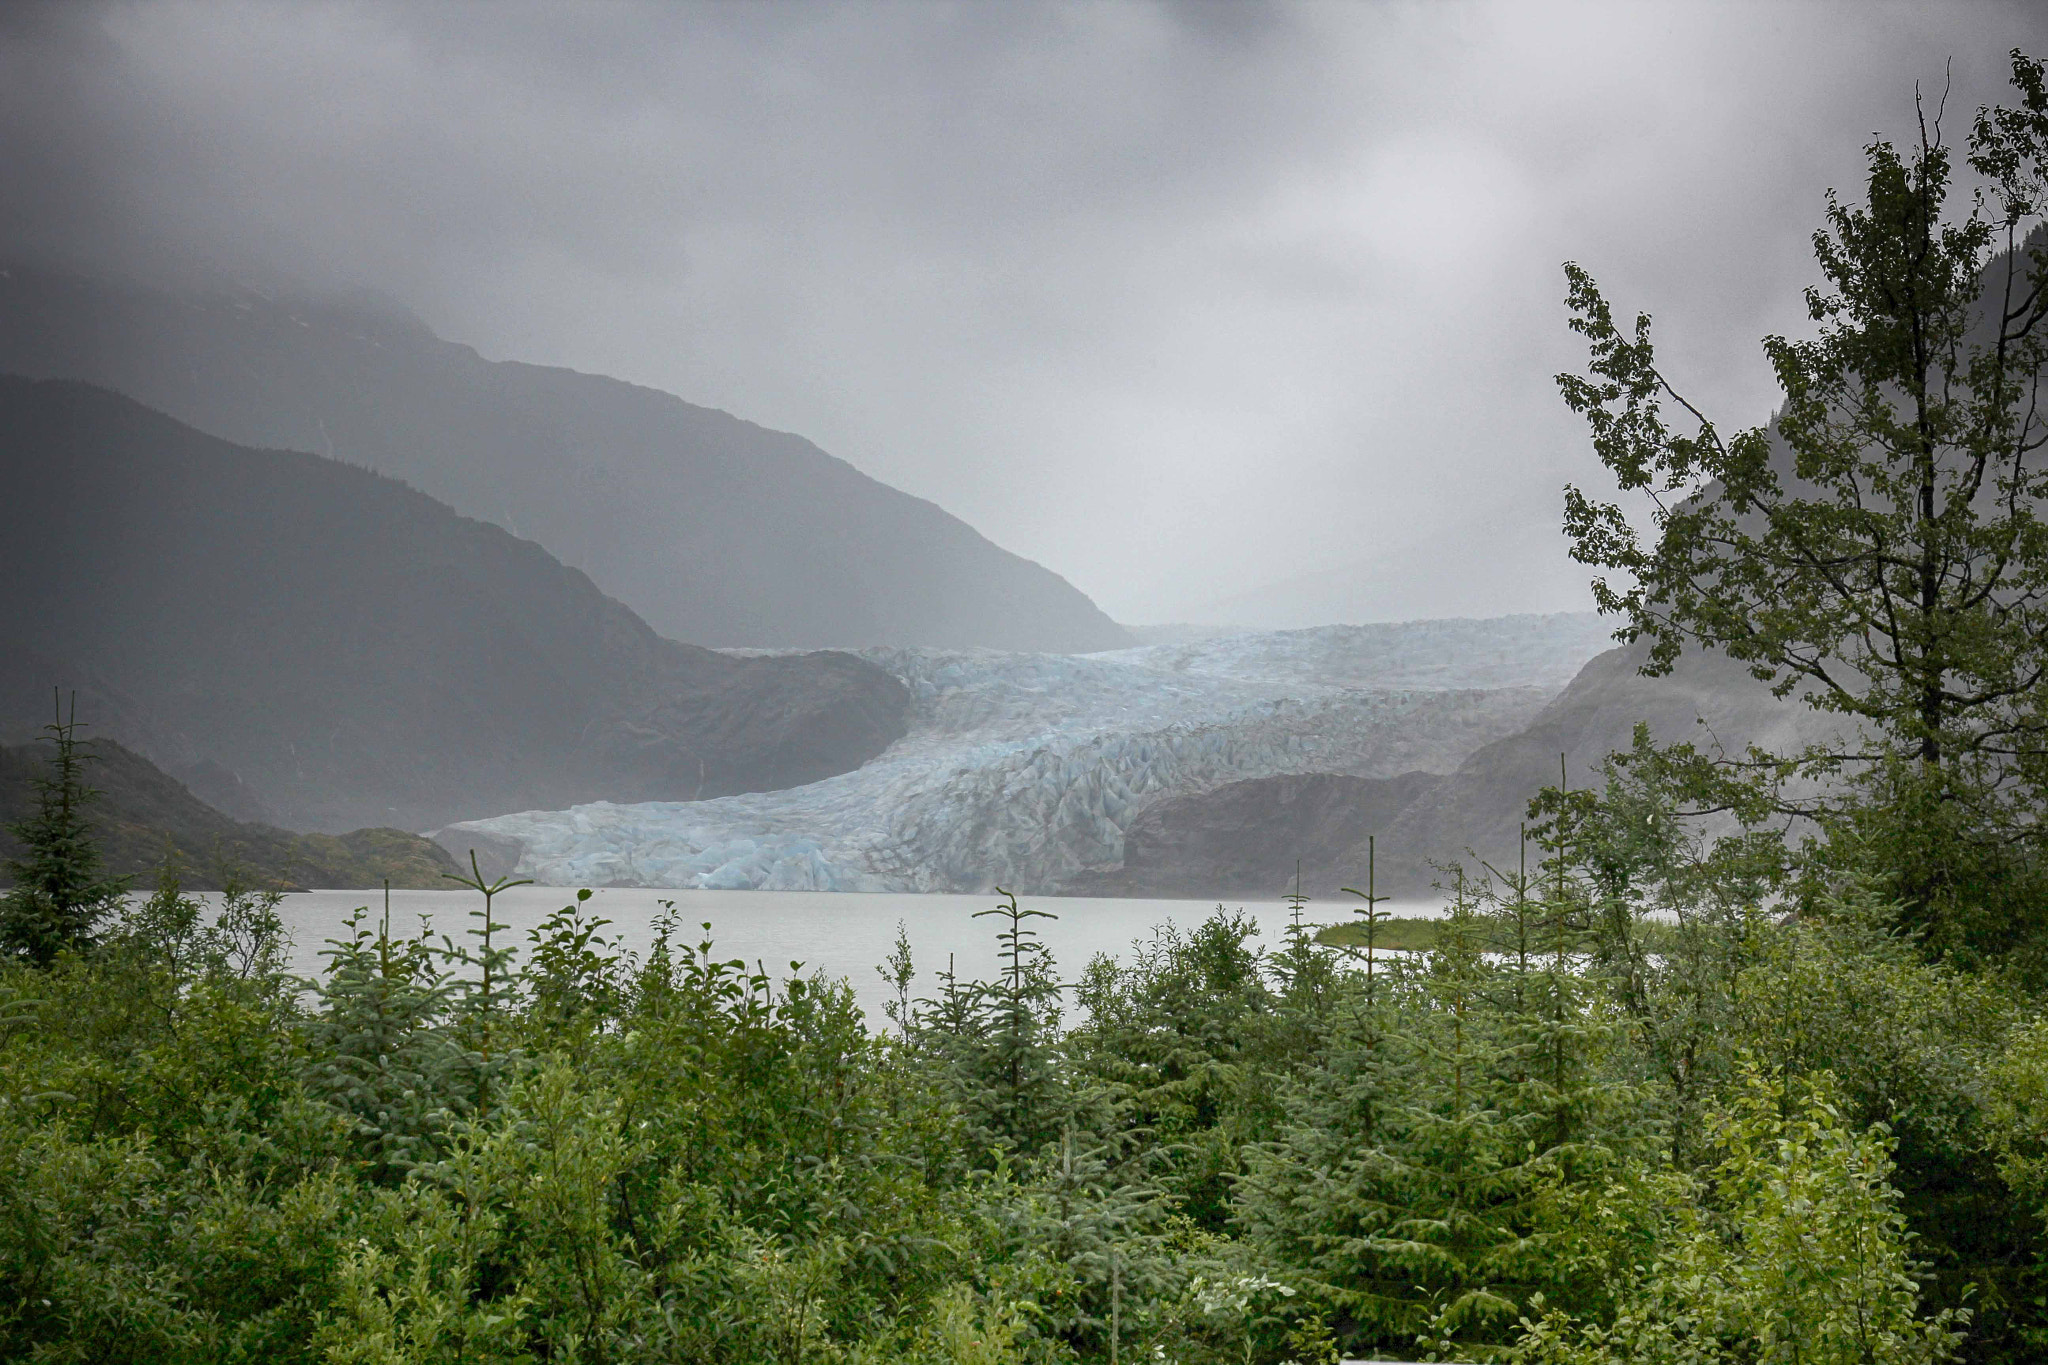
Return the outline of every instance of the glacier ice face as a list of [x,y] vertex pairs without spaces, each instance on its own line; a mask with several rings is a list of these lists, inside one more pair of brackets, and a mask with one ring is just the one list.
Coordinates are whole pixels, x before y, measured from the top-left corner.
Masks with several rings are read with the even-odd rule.
[[[1483,622],[1407,623],[1405,641],[1382,627],[1330,627],[1077,656],[891,648],[860,652],[904,681],[914,700],[906,737],[861,769],[804,787],[691,802],[595,803],[563,811],[531,811],[454,825],[438,836],[455,847],[467,830],[520,842],[518,872],[548,884],[783,890],[979,892],[995,886],[1042,894],[1081,870],[1121,865],[1123,832],[1141,808],[1159,798],[1283,772],[1322,771],[1382,777],[1420,768],[1446,772],[1476,748],[1524,726],[1592,650],[1577,618],[1508,618],[1513,627],[1486,635]],[[1388,646],[1405,646],[1401,660],[1384,657]]]

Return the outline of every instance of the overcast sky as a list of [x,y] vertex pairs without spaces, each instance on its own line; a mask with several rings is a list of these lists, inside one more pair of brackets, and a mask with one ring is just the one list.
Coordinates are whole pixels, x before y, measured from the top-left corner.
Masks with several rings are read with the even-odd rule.
[[1727,427],[1762,420],[1774,400],[1756,339],[1797,328],[1826,187],[1856,188],[1864,142],[1910,131],[1915,81],[1936,92],[1953,64],[1952,127],[2002,91],[2011,46],[2048,53],[2042,6],[2015,4],[1019,4],[184,3],[35,5],[0,8],[0,248],[171,281],[197,268],[318,288],[374,287],[485,354],[611,373],[801,435],[1066,575],[1122,621],[1180,620],[1249,593],[1282,625],[1287,595],[1251,591],[1297,574],[1352,619],[1579,608],[1586,593],[1555,532],[1562,483],[1601,474],[1551,378],[1580,357],[1563,325],[1561,261],[1582,261],[1621,307],[1655,312],[1671,365]]

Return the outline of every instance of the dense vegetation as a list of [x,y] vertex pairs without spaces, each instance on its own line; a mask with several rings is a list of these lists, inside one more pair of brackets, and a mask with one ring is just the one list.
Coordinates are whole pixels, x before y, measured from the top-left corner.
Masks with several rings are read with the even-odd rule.
[[[1714,649],[1838,723],[1833,739],[1792,752],[1734,754],[1638,741],[1630,762],[1696,812],[1727,812],[1757,830],[1784,816],[1809,821],[1818,834],[1796,853],[1781,839],[1749,840],[1737,858],[1824,885],[1873,878],[1898,902],[1897,925],[1968,961],[2036,951],[2048,927],[2048,821],[2048,459],[2048,418],[2040,403],[2048,359],[2048,89],[2041,62],[2013,52],[2014,107],[1979,110],[1961,167],[1942,137],[1942,105],[1922,106],[1915,145],[1870,144],[1865,195],[1847,202],[1830,193],[1826,223],[1813,239],[1824,282],[1805,292],[1811,337],[1763,342],[1785,403],[1771,423],[1724,436],[1658,363],[1647,314],[1624,330],[1588,272],[1568,264],[1573,329],[1589,340],[1589,374],[1558,377],[1568,405],[1586,416],[1598,457],[1644,514],[1567,489],[1566,526],[1576,559],[1622,575],[1593,583],[1600,608],[1626,618],[1620,637],[1648,644],[1647,674],[1667,673],[1682,652]],[[1953,211],[1959,174],[1975,178],[1966,213]]]
[[1090,963],[1066,1003],[1025,911],[997,918],[1012,967],[991,983],[922,978],[899,956],[890,1024],[870,1031],[843,983],[750,970],[666,924],[644,960],[608,952],[598,923],[570,904],[513,957],[485,916],[455,945],[357,917],[310,986],[282,973],[279,926],[265,896],[237,894],[217,919],[167,885],[37,966],[21,952],[0,973],[0,1356],[74,1361],[685,1361],[1330,1360],[1332,1349],[1549,1360],[1872,1360],[2025,1359],[2041,1348],[2040,1219],[2048,1184],[2048,1033],[2021,983],[1932,961],[1885,927],[1880,902],[1849,898],[1789,924],[1728,901],[1694,903],[1647,953],[1637,915],[1568,857],[1548,888],[1468,884],[1427,956],[1318,947],[1304,931],[1263,952],[1243,920],[1220,913],[1191,934],[1162,933],[1125,964]]
[[[872,1028],[844,982],[750,969],[666,920],[644,958],[614,952],[579,897],[512,951],[480,874],[475,928],[453,942],[355,917],[311,983],[286,976],[273,900],[237,891],[211,917],[167,879],[142,902],[99,873],[84,774],[61,739],[0,913],[0,1356],[51,1361],[1333,1362],[1340,1352],[1555,1363],[2034,1361],[2048,1352],[2048,960],[2040,813],[2048,788],[2038,597],[2048,568],[2036,417],[2009,420],[2048,300],[2029,282],[1985,315],[1986,204],[2012,261],[2048,275],[2014,234],[2048,195],[2048,94],[2039,65],[2014,57],[2022,107],[1979,118],[1971,158],[1993,191],[1960,227],[1942,225],[1948,160],[1934,137],[1909,158],[1875,145],[1868,207],[1836,208],[1821,259],[1838,293],[1813,295],[1819,340],[1773,348],[1792,403],[1776,433],[1670,432],[1646,322],[1624,335],[1583,272],[1572,280],[1594,378],[1566,384],[1624,488],[1660,488],[1656,544],[1641,546],[1621,511],[1574,500],[1579,553],[1633,575],[1607,601],[1658,648],[1712,644],[1865,723],[1855,747],[1731,757],[1642,739],[1593,789],[1546,791],[1532,807],[1533,858],[1509,871],[1447,869],[1452,911],[1422,952],[1392,952],[1371,899],[1330,944],[1301,924],[1272,946],[1227,912],[1063,979],[1013,898],[990,910],[1006,968],[988,983],[919,975],[905,943],[880,970],[895,996]],[[1834,691],[1846,664],[1869,690]]]

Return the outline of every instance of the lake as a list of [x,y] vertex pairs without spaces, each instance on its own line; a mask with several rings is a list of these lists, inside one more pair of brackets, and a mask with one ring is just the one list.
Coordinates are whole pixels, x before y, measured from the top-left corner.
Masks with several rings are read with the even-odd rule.
[[[851,981],[873,1027],[885,1021],[880,1005],[890,994],[875,970],[890,953],[900,921],[907,935],[918,975],[912,994],[930,995],[950,956],[960,977],[993,978],[997,970],[996,917],[972,918],[997,903],[993,895],[674,890],[611,888],[594,890],[585,913],[613,921],[603,931],[620,948],[642,955],[652,942],[652,921],[671,900],[692,947],[703,936],[699,924],[710,922],[715,956],[762,963],[780,979],[793,961]],[[1157,925],[1193,928],[1214,913],[1216,901],[1043,897],[1022,899],[1021,905],[1060,917],[1030,920],[1054,955],[1062,978],[1072,980],[1098,952],[1127,960],[1135,940],[1149,939]],[[285,895],[278,909],[292,938],[292,970],[315,977],[326,964],[319,954],[355,908],[368,906],[373,922],[382,912],[382,892],[319,890]],[[459,936],[471,926],[482,897],[467,891],[394,890],[389,894],[393,933],[411,934],[425,915],[436,934]],[[501,893],[494,902],[496,922],[509,926],[508,941],[519,947],[548,914],[574,901],[575,888],[528,886]],[[1258,921],[1261,945],[1276,947],[1290,918],[1284,903],[1229,901]],[[1323,925],[1352,918],[1347,902],[1310,902],[1305,921]],[[1440,902],[1420,901],[1386,905],[1401,916],[1441,914]]]

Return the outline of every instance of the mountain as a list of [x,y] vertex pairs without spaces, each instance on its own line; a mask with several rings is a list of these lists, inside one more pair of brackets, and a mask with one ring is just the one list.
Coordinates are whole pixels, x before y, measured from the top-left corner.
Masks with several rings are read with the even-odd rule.
[[1792,700],[1779,700],[1740,665],[1717,654],[1689,653],[1666,678],[1640,676],[1647,646],[1611,649],[1592,659],[1526,727],[1479,747],[1447,774],[1415,773],[1389,779],[1302,772],[1219,786],[1146,808],[1127,835],[1121,868],[1075,881],[1068,889],[1098,894],[1177,895],[1214,882],[1212,894],[1274,897],[1290,885],[1298,859],[1306,893],[1328,899],[1364,876],[1368,836],[1376,836],[1378,890],[1405,897],[1427,895],[1446,863],[1486,861],[1503,870],[1515,867],[1527,801],[1546,785],[1593,783],[1607,754],[1630,747],[1635,725],[1645,722],[1659,741],[1685,740],[1738,753],[1751,743],[1782,752],[1830,737],[1842,721]]
[[1599,781],[1601,764],[1610,753],[1630,748],[1635,725],[1646,723],[1657,742],[1686,741],[1739,756],[1752,743],[1781,754],[1842,734],[1843,718],[1811,709],[1802,700],[1777,698],[1741,664],[1716,652],[1688,651],[1665,678],[1645,678],[1638,671],[1647,657],[1646,643],[1614,649],[1596,657],[1526,730],[1477,750],[1459,769],[1404,808],[1380,843],[1383,856],[1391,847],[1396,875],[1426,886],[1428,862],[1465,856],[1469,849],[1505,868],[1516,857],[1527,800],[1546,785],[1589,786]]
[[1274,900],[1297,885],[1316,900],[1339,896],[1344,886],[1365,886],[1366,868],[1363,857],[1351,857],[1422,793],[1445,780],[1437,774],[1418,770],[1384,779],[1332,773],[1291,773],[1233,782],[1209,791],[1170,798],[1147,806],[1125,832],[1122,868],[1074,879],[1064,889],[1074,894]]
[[274,298],[246,290],[177,294],[78,275],[12,267],[0,272],[0,372],[84,381],[113,389],[209,433],[246,446],[314,451],[399,477],[459,510],[534,540],[617,596],[664,636],[703,644],[806,648],[895,644],[1079,652],[1125,646],[1131,639],[1065,579],[992,543],[935,505],[882,484],[803,440],[640,386],[557,368],[485,360],[394,307]]
[[464,516],[397,480],[312,454],[248,449],[202,433],[111,392],[79,384],[0,379],[0,734],[29,735],[49,720],[51,684],[80,689],[80,717],[176,774],[204,773],[280,825],[331,832],[380,825],[421,829],[459,819],[600,799],[683,799],[802,784],[859,766],[903,733],[909,696],[893,676],[845,653],[740,659],[668,640],[537,545]]
[[[106,870],[150,887],[168,857],[176,863],[182,885],[191,889],[219,889],[230,871],[245,884],[280,889],[397,887],[447,888],[442,874],[457,872],[457,864],[440,846],[419,835],[389,828],[356,830],[342,835],[298,834],[268,825],[236,821],[200,801],[190,790],[134,752],[111,740],[83,742],[88,784],[102,794],[88,812]],[[24,820],[35,807],[34,779],[46,772],[52,748],[46,744],[0,746],[0,859],[18,855],[19,844],[4,827]]]

